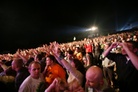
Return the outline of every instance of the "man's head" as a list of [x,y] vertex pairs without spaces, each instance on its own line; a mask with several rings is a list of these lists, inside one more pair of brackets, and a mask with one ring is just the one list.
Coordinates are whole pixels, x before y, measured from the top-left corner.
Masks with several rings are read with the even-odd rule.
[[22,68],[24,64],[23,65],[23,60],[19,58],[15,58],[17,59],[13,59],[12,64],[12,69],[16,71],[17,71],[21,68]]
[[39,62],[35,61],[34,61],[30,63],[28,68],[31,76],[32,77],[35,79],[38,79],[40,75],[41,71],[41,66]]
[[[130,51],[134,52],[135,54],[138,50],[138,42],[132,41],[126,41],[126,44]],[[121,49],[123,55],[127,54],[124,48]],[[124,44],[123,42],[122,44]]]
[[53,65],[56,61],[55,57],[52,55],[50,55],[46,57],[46,64],[49,66]]
[[86,72],[86,84],[87,86],[95,89],[99,89],[103,84],[103,74],[102,69],[97,66],[91,66]]

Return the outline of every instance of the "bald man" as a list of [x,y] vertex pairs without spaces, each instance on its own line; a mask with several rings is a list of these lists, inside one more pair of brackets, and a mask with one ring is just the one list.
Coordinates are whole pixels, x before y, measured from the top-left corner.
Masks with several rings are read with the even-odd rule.
[[108,84],[106,80],[104,79],[102,69],[100,67],[96,66],[91,66],[86,72],[86,88],[87,92],[91,91],[92,89],[93,91],[94,92],[114,92],[114,88],[113,90]]
[[12,62],[12,66],[11,64],[13,71],[14,69],[17,73],[16,77],[15,78],[15,87],[18,92],[18,90],[19,88],[22,83],[25,79],[26,78],[30,75],[28,69],[22,65],[24,65],[24,64],[22,59],[18,58],[14,58]]

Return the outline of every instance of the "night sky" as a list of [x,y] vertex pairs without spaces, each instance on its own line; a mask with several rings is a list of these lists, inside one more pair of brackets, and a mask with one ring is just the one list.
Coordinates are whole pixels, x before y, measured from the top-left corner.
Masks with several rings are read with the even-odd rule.
[[132,0],[123,2],[122,0],[97,0],[93,1],[89,0],[61,0],[63,1],[57,0],[19,0],[15,1],[11,0],[3,0],[5,1],[0,1],[0,34],[1,44],[0,48],[0,52],[7,51],[13,51],[17,49],[18,48],[33,48],[39,46],[46,43],[47,44],[50,42],[54,41],[63,42],[73,41],[73,37],[78,36],[78,32],[83,37],[86,30],[94,25],[98,27],[99,32],[103,33],[109,31],[118,31],[123,30],[127,28],[131,28],[135,26],[137,26],[138,20],[138,8],[137,3]]

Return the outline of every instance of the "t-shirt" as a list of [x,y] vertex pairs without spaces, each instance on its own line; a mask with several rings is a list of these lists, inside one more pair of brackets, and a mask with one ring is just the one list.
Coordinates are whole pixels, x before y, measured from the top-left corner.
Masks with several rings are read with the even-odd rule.
[[49,84],[51,84],[55,78],[59,77],[60,78],[65,80],[66,78],[66,72],[63,67],[62,67],[58,64],[54,64],[56,65],[50,66],[48,67],[45,77],[46,82]]
[[19,89],[18,92],[37,92],[37,90],[41,82],[42,83],[43,82],[44,84],[44,79],[42,75],[38,78],[40,79],[35,79],[30,76],[29,76],[24,80]]

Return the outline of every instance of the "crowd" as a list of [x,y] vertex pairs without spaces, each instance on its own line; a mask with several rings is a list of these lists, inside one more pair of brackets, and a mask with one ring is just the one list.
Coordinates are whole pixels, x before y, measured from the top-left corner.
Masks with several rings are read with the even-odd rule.
[[133,30],[135,31],[124,32],[112,34],[105,36],[101,36],[93,38],[84,38],[83,40],[70,42],[66,43],[50,42],[49,45],[45,44],[40,47],[28,49],[19,49],[13,54],[8,53],[0,55],[0,90],[5,90],[5,92],[63,92],[134,92],[138,92],[137,86],[138,80],[138,30]]

